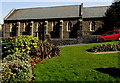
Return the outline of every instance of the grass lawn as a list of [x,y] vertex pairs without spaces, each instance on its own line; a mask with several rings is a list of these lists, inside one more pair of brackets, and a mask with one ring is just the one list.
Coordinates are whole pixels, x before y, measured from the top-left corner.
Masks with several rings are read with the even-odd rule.
[[[120,55],[120,53],[102,54],[93,54],[86,51],[88,49],[94,46],[99,45],[100,45],[100,43],[98,44],[90,44],[86,45],[74,46],[61,47],[61,52],[59,57],[55,57],[41,62],[41,63],[36,64],[34,71],[35,76],[35,81],[120,81],[120,73],[118,69],[119,67],[120,69],[120,64],[118,64],[118,55]],[[106,44],[109,43],[117,43],[115,42],[106,42]]]

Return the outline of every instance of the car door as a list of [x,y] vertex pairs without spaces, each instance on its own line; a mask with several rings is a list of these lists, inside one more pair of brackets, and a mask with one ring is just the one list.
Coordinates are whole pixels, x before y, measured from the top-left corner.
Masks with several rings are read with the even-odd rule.
[[108,41],[109,40],[114,40],[115,36],[114,38],[114,32],[109,32],[105,35],[105,39]]
[[119,35],[119,32],[115,31],[114,34],[114,40],[117,40]]

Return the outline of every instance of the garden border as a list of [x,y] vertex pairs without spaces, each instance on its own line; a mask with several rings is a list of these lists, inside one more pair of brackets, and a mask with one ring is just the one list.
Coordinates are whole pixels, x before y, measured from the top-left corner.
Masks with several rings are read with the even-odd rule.
[[105,52],[91,52],[94,54],[103,54],[114,53],[120,53],[120,51],[107,51]]

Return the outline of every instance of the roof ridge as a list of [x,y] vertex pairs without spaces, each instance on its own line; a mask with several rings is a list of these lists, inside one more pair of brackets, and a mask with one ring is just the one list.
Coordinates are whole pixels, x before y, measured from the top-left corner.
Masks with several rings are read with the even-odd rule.
[[95,8],[106,7],[110,7],[108,6],[95,6],[93,7],[82,7],[85,8]]
[[24,10],[29,9],[33,9],[46,8],[52,8],[63,7],[76,6],[81,6],[79,5],[66,5],[62,6],[57,6],[45,7],[39,7],[27,8],[21,8],[16,10]]

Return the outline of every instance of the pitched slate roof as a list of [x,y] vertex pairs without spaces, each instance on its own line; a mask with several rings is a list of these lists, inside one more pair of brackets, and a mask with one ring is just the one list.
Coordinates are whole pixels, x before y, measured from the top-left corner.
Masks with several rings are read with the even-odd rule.
[[83,7],[83,18],[97,18],[105,16],[105,12],[106,12],[109,6],[100,6],[96,7]]
[[43,7],[33,8],[19,9],[15,9],[14,12],[13,12],[4,20],[18,20],[33,19],[42,19],[57,18],[64,18],[75,17],[79,17],[79,12],[80,10],[79,9],[80,5],[73,5],[71,6],[65,6],[51,7]]
[[50,7],[43,7],[33,8],[17,9],[13,10],[6,16],[4,20],[20,20],[35,19],[45,19],[60,18],[67,18],[76,17],[80,17],[81,11],[83,12],[82,17],[83,18],[99,18],[104,16],[106,11],[109,6],[105,6],[91,7],[82,7],[82,11],[80,7],[82,6],[79,5],[72,5],[68,6],[64,6]]

